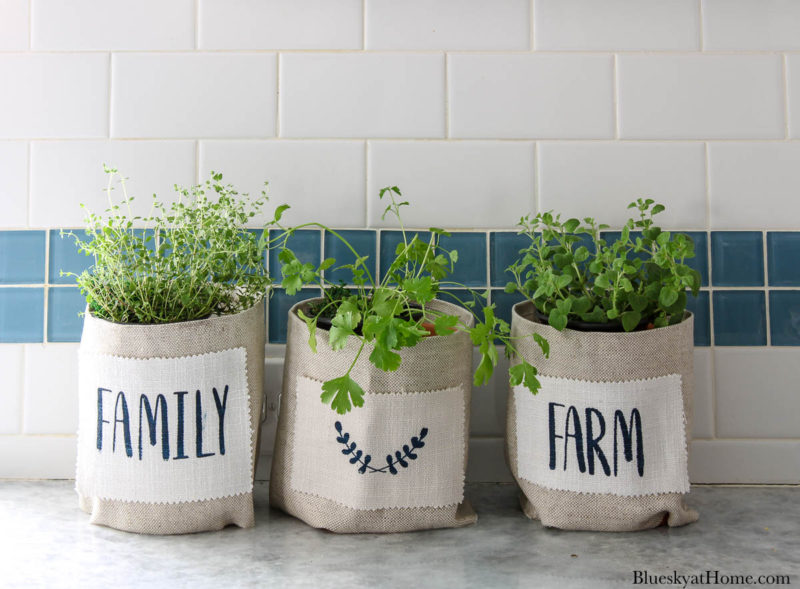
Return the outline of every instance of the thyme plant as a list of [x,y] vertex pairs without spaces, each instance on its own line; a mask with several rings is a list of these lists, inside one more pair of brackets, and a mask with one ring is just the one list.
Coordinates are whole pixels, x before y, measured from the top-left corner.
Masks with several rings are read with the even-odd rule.
[[[344,374],[323,383],[321,400],[341,414],[363,405],[363,390],[350,373],[369,344],[369,362],[383,371],[396,371],[401,363],[400,350],[414,346],[431,333],[422,325],[431,323],[436,336],[449,336],[459,331],[468,333],[473,344],[479,347],[481,359],[474,375],[475,386],[488,382],[498,361],[497,343],[505,344],[507,354],[516,354],[508,323],[495,315],[495,307],[486,303],[487,293],[480,293],[447,279],[458,259],[458,251],[441,248],[440,237],[450,235],[442,229],[431,227],[429,239],[423,239],[417,234],[409,235],[403,224],[400,209],[410,203],[396,201],[402,194],[396,186],[383,188],[378,195],[389,202],[382,216],[393,215],[399,222],[402,238],[395,251],[395,257],[382,278],[373,276],[367,263],[368,257],[360,255],[340,233],[320,223],[308,223],[287,229],[275,241],[281,244],[282,284],[288,294],[296,294],[304,285],[315,284],[322,288],[325,295],[320,303],[305,307],[309,314],[298,312],[310,332],[308,344],[315,353],[317,349],[317,320],[321,317],[332,317],[327,343],[334,350],[342,350],[350,337],[359,340],[359,348],[349,368]],[[336,259],[327,258],[318,266],[301,262],[285,243],[295,231],[311,226],[322,229],[339,239],[354,256],[355,262],[336,267],[350,270],[353,275],[353,291],[328,283],[324,271],[335,266]],[[509,371],[511,385],[522,384],[535,394],[539,388],[536,368],[523,360]],[[458,316],[435,310],[429,304],[438,296],[447,296],[467,309],[475,318],[471,328]],[[448,288],[466,289],[473,297],[469,300],[462,300]],[[536,333],[535,338],[545,354],[549,354],[547,341]]]
[[[265,231],[258,233],[245,228],[267,201],[266,192],[256,199],[238,192],[229,184],[222,184],[222,174],[212,172],[210,178],[202,184],[186,188],[176,187],[178,200],[167,205],[154,195],[151,212],[146,216],[134,216],[131,205],[133,197],[128,195],[125,178],[114,168],[103,167],[109,178],[107,186],[108,208],[103,215],[87,212],[85,238],[69,231],[80,251],[94,259],[91,267],[80,274],[61,272],[75,278],[93,316],[119,323],[157,324],[194,320],[210,316],[237,313],[250,307],[263,299],[271,282],[264,263],[264,255],[268,245]],[[111,196],[116,179],[123,194],[118,202]],[[277,222],[285,206],[279,208],[272,223]]]

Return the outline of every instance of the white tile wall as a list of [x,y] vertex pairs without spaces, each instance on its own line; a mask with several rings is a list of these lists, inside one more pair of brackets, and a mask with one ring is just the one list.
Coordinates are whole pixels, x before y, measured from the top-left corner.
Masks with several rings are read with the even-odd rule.
[[444,137],[445,127],[444,56],[435,54],[393,53],[372,54],[356,53],[324,54],[289,54],[281,55],[280,74],[280,135],[286,137]]
[[386,186],[400,186],[404,197],[412,205],[403,209],[403,222],[410,227],[435,227],[438,219],[447,219],[448,228],[466,228],[480,226],[504,227],[534,208],[534,147],[532,142],[501,142],[479,141],[471,142],[421,141],[396,142],[392,141],[370,141],[368,148],[368,170],[367,207],[369,224],[376,227],[397,226],[397,222],[389,217],[384,221],[380,220],[387,203],[378,199],[379,190]]
[[721,229],[757,229],[761,228],[784,229],[797,229],[800,213],[800,142],[711,142],[708,147],[709,163],[709,194],[711,227]]
[[783,80],[781,57],[776,55],[620,55],[618,59],[618,91],[619,129],[621,138],[722,139],[783,138],[785,133]]
[[[101,213],[109,206],[105,190],[109,181],[102,165],[116,166],[122,175],[131,179],[126,182],[129,195],[134,197],[133,210],[135,214],[146,215],[151,212],[152,195],[156,193],[162,200],[171,200],[175,194],[173,184],[188,186],[195,183],[195,141],[103,141],[33,142],[31,146],[31,225],[35,227],[82,227],[86,212],[78,205],[83,202],[92,212]],[[119,200],[122,196],[121,187],[117,183],[111,197]]]
[[703,30],[704,48],[708,50],[734,51],[741,50],[800,50],[800,4],[794,0],[703,0]]
[[296,224],[312,221],[321,221],[332,227],[360,227],[365,225],[364,198],[365,146],[363,141],[202,141],[200,145],[200,163],[201,177],[206,177],[211,170],[223,172],[225,181],[232,183],[241,191],[260,195],[265,180],[269,181],[270,204],[261,217],[254,218],[254,223],[264,223],[270,220],[275,206],[285,203],[291,206],[282,219],[283,223]]
[[[173,182],[189,184],[216,168],[243,190],[258,191],[262,180],[271,180],[271,205],[291,203],[290,223],[317,218],[335,226],[380,226],[377,189],[395,183],[414,204],[405,218],[409,225],[510,229],[522,213],[548,207],[620,224],[627,201],[647,194],[669,205],[664,220],[668,227],[730,229],[800,229],[800,6],[793,0],[498,0],[490,3],[473,0],[339,0],[189,0],[124,2],[120,0],[0,0],[0,229],[80,227],[84,215],[77,203],[104,208],[102,162],[121,168],[145,213],[150,193],[169,198]],[[697,349],[692,479],[698,482],[800,482],[800,437],[788,417],[797,413],[793,362],[779,360],[794,350]],[[74,461],[74,400],[52,374],[73,378],[69,344],[0,345],[0,477],[73,476]],[[474,391],[470,475],[475,480],[509,480],[502,454],[506,387],[499,375],[491,385]],[[282,347],[268,348],[267,389],[274,405],[279,385]],[[268,456],[274,431],[274,414],[267,420],[262,447]],[[743,385],[752,381],[759,393],[751,396]],[[269,461],[259,465],[259,476],[267,476]]]
[[647,196],[667,205],[667,210],[657,218],[663,226],[685,229],[706,227],[705,204],[706,200],[705,151],[702,143],[672,142],[541,142],[538,147],[539,197],[540,209],[561,211],[565,216],[579,217],[593,216],[615,227],[622,227],[630,215],[627,205],[641,196]]
[[165,3],[158,0],[138,0],[132,3],[125,0],[73,0],[66,2],[59,0],[31,0],[31,43],[33,49],[46,51],[171,50],[194,49],[194,0],[171,0]]
[[173,138],[196,137],[265,137],[275,135],[276,55],[267,54],[144,54],[120,53],[113,56],[113,74],[111,114],[111,133],[113,137],[164,137]]
[[107,54],[0,54],[0,80],[4,86],[0,96],[0,138],[79,137],[102,137],[108,134],[108,108],[109,58]]
[[609,55],[592,55],[452,54],[448,64],[450,118],[449,125],[451,137],[474,138],[609,138],[614,136],[613,80],[613,58]]
[[25,346],[25,390],[23,430],[25,434],[73,434],[77,431],[78,417],[78,369],[78,344],[67,343],[57,344],[29,344]]
[[0,344],[0,434],[15,434],[20,433],[20,419],[23,395],[24,361],[24,346],[20,344]]
[[366,48],[374,50],[437,50],[527,50],[530,46],[530,0],[495,0],[488,2],[481,0],[440,0],[434,3],[427,0],[406,0],[399,2],[392,0],[369,0],[366,4]]
[[198,28],[199,48],[208,50],[263,49],[362,49],[362,4],[361,0],[279,0],[198,0]]
[[680,50],[691,51],[699,48],[699,20],[698,0],[605,0],[601,3],[594,0],[536,0],[534,22],[535,47],[539,50],[597,50]]
[[21,141],[0,141],[0,224],[4,227],[26,227],[28,220],[28,143]]

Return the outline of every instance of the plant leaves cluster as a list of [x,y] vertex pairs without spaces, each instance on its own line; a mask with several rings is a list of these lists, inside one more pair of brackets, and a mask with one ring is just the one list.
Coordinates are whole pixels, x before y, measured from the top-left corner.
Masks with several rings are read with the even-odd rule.
[[[266,231],[253,231],[246,228],[267,201],[266,194],[253,198],[246,194],[239,194],[231,185],[222,183],[222,175],[213,172],[205,183],[187,188],[175,187],[178,199],[168,204],[153,196],[151,213],[146,216],[133,215],[132,208],[133,197],[128,196],[124,178],[118,178],[123,197],[117,203],[111,196],[118,170],[104,166],[108,179],[107,193],[109,204],[104,214],[87,213],[86,237],[70,232],[82,254],[93,257],[92,267],[80,274],[62,273],[74,277],[87,301],[90,312],[97,317],[119,323],[157,324],[194,320],[210,316],[237,313],[250,307],[265,297],[271,281],[265,267]],[[286,205],[278,208],[273,222],[277,222]]]
[[[400,226],[402,237],[395,250],[395,256],[381,278],[373,276],[367,257],[362,255],[337,231],[318,223],[309,223],[286,229],[275,241],[281,244],[282,285],[290,296],[310,284],[322,287],[324,295],[322,301],[307,306],[298,313],[309,329],[309,346],[316,353],[319,317],[332,320],[326,343],[334,350],[343,350],[351,341],[359,344],[347,373],[323,383],[321,400],[341,414],[363,405],[364,390],[350,375],[365,349],[369,349],[369,362],[383,371],[396,371],[402,363],[401,350],[415,346],[433,331],[438,337],[466,331],[481,353],[481,360],[474,376],[474,384],[479,385],[488,382],[498,361],[497,343],[505,344],[507,354],[515,353],[509,323],[495,316],[494,305],[485,304],[489,293],[480,293],[448,279],[458,259],[458,252],[441,247],[440,238],[450,234],[440,228],[431,228],[427,237],[408,233],[404,228],[400,211],[408,202],[398,200],[402,195],[397,186],[382,188],[378,196],[389,201],[383,214],[395,216]],[[288,240],[295,232],[310,226],[319,227],[337,238],[352,255],[353,262],[338,265],[334,258],[325,259],[319,266],[300,260],[288,246]],[[434,310],[429,304],[438,296],[452,300],[471,312],[475,323],[469,326],[458,316]],[[535,368],[523,361],[525,379],[515,366],[511,379],[513,384],[523,384],[534,394],[539,386]],[[333,285],[325,278],[325,271],[332,268],[349,270],[353,277],[351,286]],[[469,293],[472,298],[464,301],[454,292],[453,288]],[[547,354],[546,342],[537,335],[537,340]]]
[[[506,292],[519,292],[532,302],[539,312],[547,316],[550,326],[562,331],[571,320],[598,323],[618,322],[626,332],[645,327],[661,327],[681,322],[687,302],[687,290],[697,295],[701,282],[700,274],[683,262],[695,256],[694,245],[690,237],[681,233],[673,234],[655,225],[653,217],[666,209],[651,199],[639,199],[628,206],[638,211],[638,218],[628,219],[617,239],[608,241],[600,236],[609,225],[599,224],[592,218],[560,220],[562,216],[547,212],[525,217],[520,221],[520,233],[530,237],[531,245],[520,251],[520,258],[508,268],[515,280],[507,285]],[[526,369],[516,367],[518,379],[527,379]]]

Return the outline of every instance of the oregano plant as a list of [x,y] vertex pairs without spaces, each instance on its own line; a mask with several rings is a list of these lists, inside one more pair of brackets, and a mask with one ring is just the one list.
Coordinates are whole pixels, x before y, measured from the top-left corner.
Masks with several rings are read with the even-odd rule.
[[506,286],[506,292],[519,292],[531,301],[552,327],[562,331],[572,322],[579,321],[594,324],[616,323],[625,331],[662,327],[682,321],[687,302],[687,290],[696,296],[702,283],[699,273],[684,263],[695,255],[693,241],[686,234],[664,231],[654,223],[654,216],[664,211],[665,207],[651,199],[640,199],[629,204],[628,209],[636,209],[638,216],[627,221],[616,239],[606,240],[601,232],[610,226],[598,223],[592,218],[562,220],[561,216],[548,212],[521,218],[520,233],[530,238],[531,244],[520,252],[520,258],[507,269],[515,278]]
[[[155,324],[194,320],[210,316],[237,313],[250,307],[265,297],[271,280],[266,270],[264,255],[268,245],[267,231],[255,231],[245,228],[268,201],[264,191],[259,198],[239,193],[231,185],[222,183],[222,174],[213,172],[205,183],[187,188],[176,187],[177,201],[166,204],[153,195],[151,214],[144,216],[134,215],[132,207],[133,197],[128,195],[125,178],[120,176],[116,168],[103,167],[109,178],[107,186],[108,207],[104,214],[87,212],[85,237],[72,232],[61,233],[73,237],[80,252],[93,258],[92,266],[80,274],[61,272],[74,277],[87,301],[89,311],[96,317],[119,323]],[[121,197],[115,201],[113,194],[115,183],[119,185]],[[270,224],[278,222],[284,206],[279,208]]]
[[[400,211],[409,202],[397,200],[403,196],[397,186],[380,189],[379,197],[388,201],[382,217],[390,215],[398,220],[402,238],[395,250],[395,257],[381,277],[374,276],[366,256],[360,254],[341,233],[320,223],[308,223],[286,229],[273,244],[281,247],[279,258],[282,263],[282,285],[291,296],[307,285],[318,285],[325,294],[320,301],[309,305],[299,315],[309,329],[308,345],[316,353],[318,324],[323,317],[330,321],[328,343],[333,350],[342,350],[350,338],[358,339],[359,348],[349,368],[344,374],[323,383],[321,399],[341,415],[364,404],[364,390],[350,375],[365,349],[370,348],[368,359],[376,368],[386,371],[396,371],[401,363],[400,349],[416,346],[423,338],[435,335],[446,337],[458,332],[467,332],[481,354],[481,360],[474,374],[475,386],[487,383],[499,360],[498,344],[503,344],[508,355],[516,353],[508,322],[496,316],[494,304],[487,304],[488,293],[475,291],[462,284],[448,279],[458,259],[458,252],[441,247],[440,238],[450,234],[442,229],[430,228],[428,238],[406,232]],[[315,226],[333,235],[353,254],[354,262],[337,266],[334,258],[325,259],[318,266],[301,262],[286,243],[297,230]],[[510,369],[511,385],[522,384],[535,394],[539,387],[536,368],[523,360]],[[460,304],[472,314],[475,322],[471,327],[457,315],[445,313],[432,308],[431,303],[437,297]],[[333,284],[326,279],[325,270],[348,269],[353,277],[351,286]],[[547,341],[537,334],[531,334],[545,354],[549,353]],[[453,292],[453,288],[466,291],[472,297],[464,301]]]

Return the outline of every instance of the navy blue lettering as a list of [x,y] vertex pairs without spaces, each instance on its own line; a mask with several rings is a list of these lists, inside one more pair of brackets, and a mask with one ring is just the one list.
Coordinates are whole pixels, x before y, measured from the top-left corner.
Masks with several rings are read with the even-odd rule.
[[174,393],[178,398],[177,417],[177,455],[172,459],[187,459],[188,457],[184,451],[184,396],[188,394],[188,391],[179,391]]
[[144,415],[148,423],[150,446],[156,446],[157,421],[161,410],[161,422],[162,456],[163,460],[168,460],[170,455],[168,418],[167,403],[165,397],[161,394],[158,395],[155,402],[155,412],[152,408],[148,398],[145,394],[140,395],[139,414],[139,443],[138,448],[140,461],[143,457],[142,430],[142,419]]
[[[128,457],[132,457],[133,453],[132,448],[128,407],[125,397],[124,392],[120,391],[117,396],[114,414],[114,426],[112,452],[116,451],[117,427],[118,422],[122,424],[125,444],[125,450]],[[120,405],[122,409],[122,419],[119,418],[119,409]]]
[[212,388],[215,403],[219,419],[219,441],[220,455],[225,455],[224,420],[226,409],[227,399],[229,387],[226,384],[224,388],[223,398],[221,402],[216,388]]
[[203,417],[202,412],[201,393],[199,389],[196,392],[196,457],[201,458],[215,455],[213,453],[203,453]]

